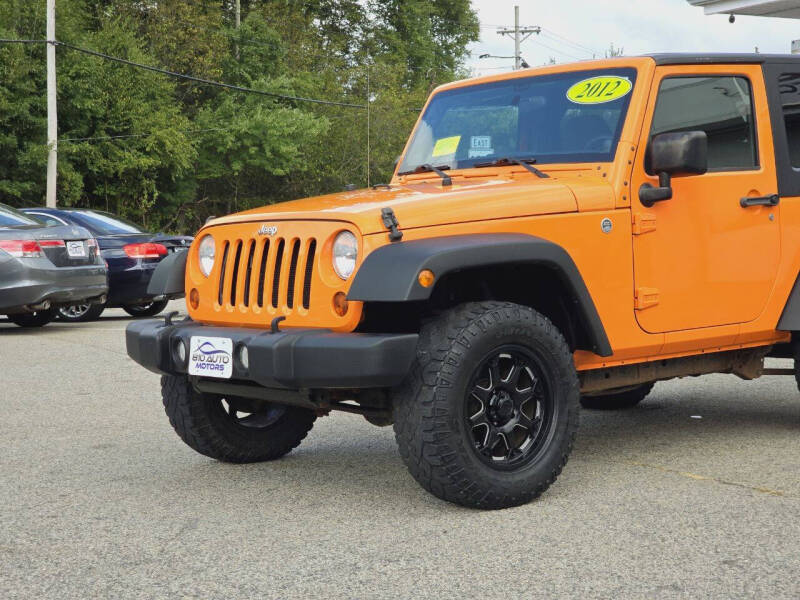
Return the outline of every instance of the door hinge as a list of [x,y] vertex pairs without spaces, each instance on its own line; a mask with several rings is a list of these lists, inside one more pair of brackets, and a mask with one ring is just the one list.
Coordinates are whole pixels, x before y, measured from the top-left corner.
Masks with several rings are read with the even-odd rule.
[[636,310],[643,310],[656,305],[659,303],[659,290],[655,288],[640,287],[635,290],[634,306]]
[[644,213],[637,213],[633,215],[632,230],[633,235],[639,235],[654,231],[656,228],[656,219],[655,215]]

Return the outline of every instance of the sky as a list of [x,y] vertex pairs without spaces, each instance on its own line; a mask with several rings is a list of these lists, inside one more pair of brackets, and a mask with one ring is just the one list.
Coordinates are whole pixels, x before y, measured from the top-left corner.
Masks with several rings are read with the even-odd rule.
[[554,57],[559,63],[592,58],[593,53],[601,57],[611,44],[623,48],[625,56],[654,52],[753,52],[756,47],[764,53],[789,53],[792,39],[800,39],[800,20],[757,17],[737,16],[734,24],[729,24],[727,15],[706,16],[702,8],[695,7],[682,0],[471,0],[481,22],[481,41],[469,46],[472,54],[467,63],[475,75],[486,75],[509,70],[513,63],[512,59],[478,59],[482,53],[505,56],[514,55],[514,38],[497,35],[497,26],[514,27],[514,5],[520,5],[520,25],[542,27],[541,35],[534,35],[521,45],[522,56],[532,67],[544,64]]

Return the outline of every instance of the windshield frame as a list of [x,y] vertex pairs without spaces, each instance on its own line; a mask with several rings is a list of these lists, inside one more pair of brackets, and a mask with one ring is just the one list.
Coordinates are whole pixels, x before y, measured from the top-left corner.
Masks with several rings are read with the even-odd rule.
[[[540,70],[528,75],[482,80],[475,82],[458,82],[432,94],[417,122],[397,163],[394,175],[402,177],[424,174],[431,175],[426,166],[434,166],[440,169],[455,171],[477,169],[499,159],[520,159],[539,166],[596,164],[614,162],[626,124],[631,120],[633,101],[641,75],[639,65],[626,62],[617,64],[598,65],[580,65],[584,68],[550,69]],[[574,85],[588,79],[602,76],[613,76],[627,78],[631,82],[630,92],[619,98],[623,101],[608,152],[579,152],[551,154],[538,153],[534,150],[463,159],[438,161],[434,157],[426,163],[409,163],[408,159],[418,137],[437,102],[455,96],[471,92],[483,87],[515,85],[535,79],[547,81],[567,79]],[[593,106],[603,106],[599,103]]]

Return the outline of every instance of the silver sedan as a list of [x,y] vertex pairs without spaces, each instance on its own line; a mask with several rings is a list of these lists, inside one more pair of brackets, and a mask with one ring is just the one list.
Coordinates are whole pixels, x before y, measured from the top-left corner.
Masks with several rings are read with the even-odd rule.
[[99,253],[96,241],[85,228],[70,226],[49,226],[0,203],[0,315],[5,314],[14,323],[23,327],[39,327],[54,319],[57,308],[81,302],[104,302],[108,290],[106,265]]

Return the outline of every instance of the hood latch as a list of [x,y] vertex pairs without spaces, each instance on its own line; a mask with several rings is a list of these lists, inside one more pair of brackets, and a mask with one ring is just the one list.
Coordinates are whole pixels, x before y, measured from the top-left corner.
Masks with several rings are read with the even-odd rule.
[[381,215],[384,227],[389,231],[389,238],[392,242],[401,240],[403,236],[403,232],[399,230],[399,223],[393,210],[391,207],[386,207],[381,209]]

